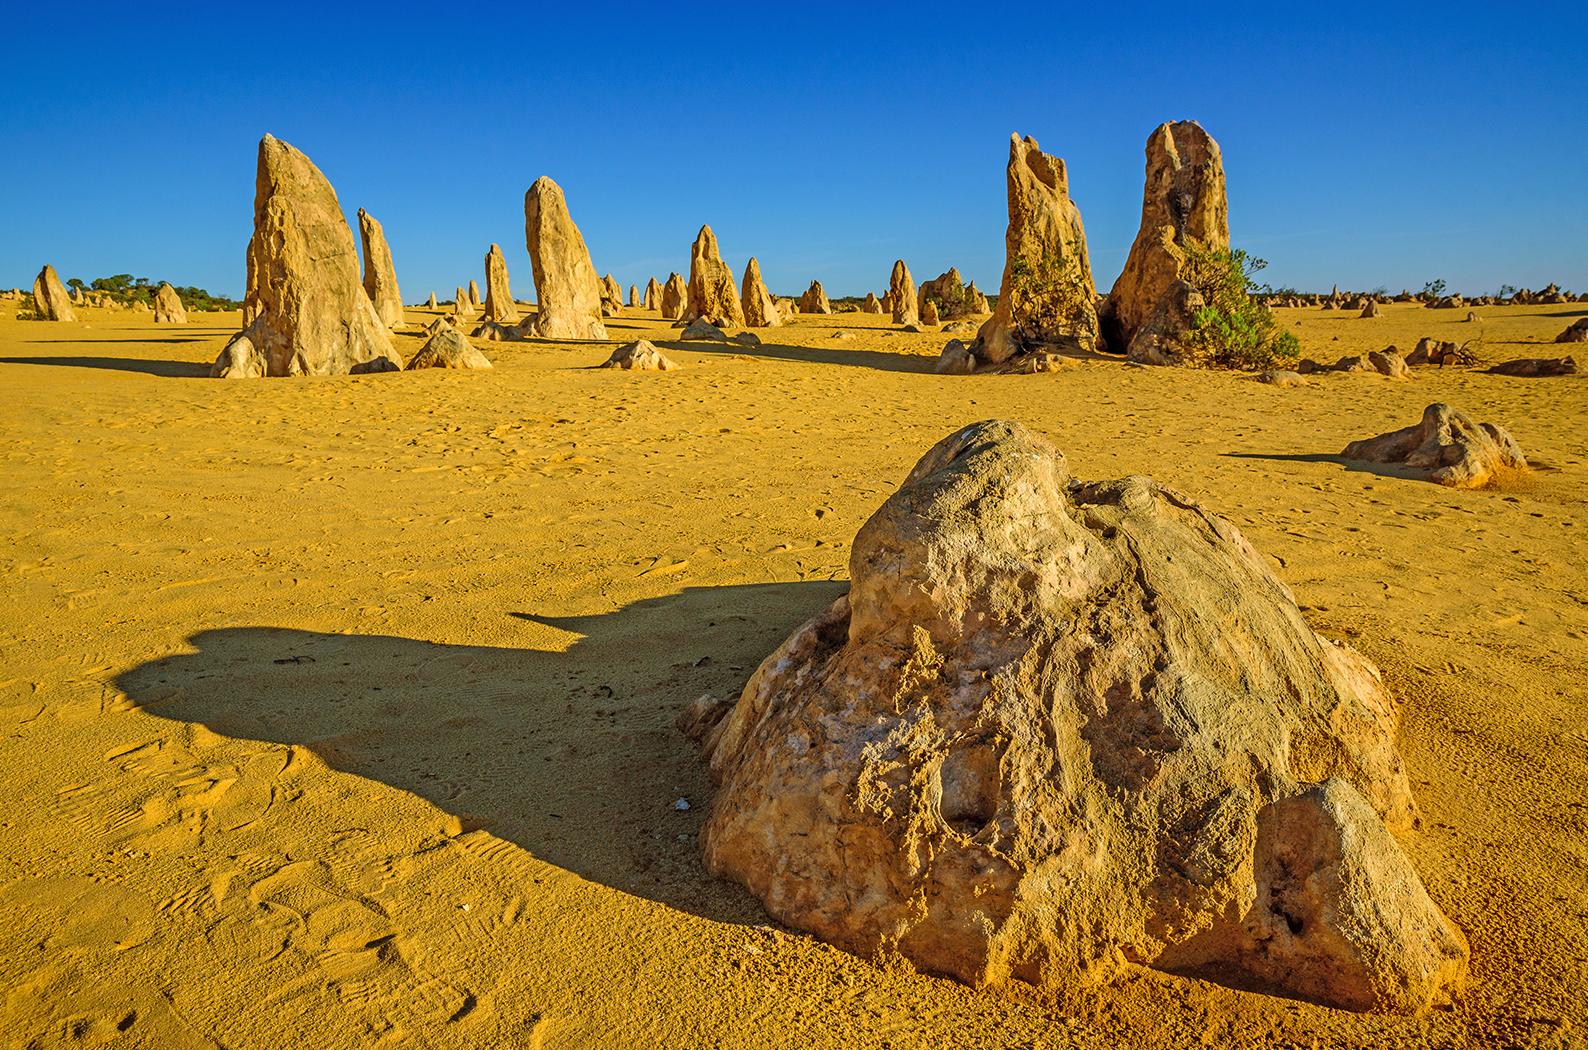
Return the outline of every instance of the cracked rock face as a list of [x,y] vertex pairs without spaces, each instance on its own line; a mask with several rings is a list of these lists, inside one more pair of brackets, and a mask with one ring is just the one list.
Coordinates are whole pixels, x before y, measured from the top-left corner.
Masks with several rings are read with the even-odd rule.
[[1410,829],[1416,810],[1394,742],[1397,707],[1364,657],[1311,631],[1286,588],[1233,525],[1145,477],[1087,483],[1070,478],[1062,453],[1018,424],[995,421],[965,427],[936,445],[855,537],[851,591],[799,629],[759,667],[732,709],[692,712],[687,723],[703,743],[718,787],[702,836],[707,868],[746,885],[778,920],[863,955],[896,951],[922,969],[985,985],[1013,978],[1064,984],[1104,979],[1130,963],[1177,971],[1235,970],[1285,993],[1356,1009],[1417,1010],[1462,981],[1467,945],[1430,900],[1388,829]]

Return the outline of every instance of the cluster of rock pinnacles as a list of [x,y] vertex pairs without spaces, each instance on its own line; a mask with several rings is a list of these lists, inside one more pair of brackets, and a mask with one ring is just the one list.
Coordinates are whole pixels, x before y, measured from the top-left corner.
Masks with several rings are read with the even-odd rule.
[[[1098,982],[1130,965],[1244,980],[1289,995],[1356,1010],[1417,1011],[1446,998],[1464,983],[1470,951],[1463,936],[1432,901],[1393,835],[1414,828],[1418,814],[1395,742],[1399,707],[1365,657],[1312,631],[1286,588],[1231,523],[1145,477],[1089,482],[1072,477],[1059,450],[1014,422],[967,426],[933,447],[854,538],[848,592],[793,633],[756,671],[735,703],[697,701],[681,722],[703,745],[717,789],[701,836],[708,869],[744,884],[777,919],[862,955],[895,952],[924,969],[980,985],[1016,978],[1041,984]],[[1142,363],[1173,363],[1196,296],[1180,275],[1190,249],[1229,247],[1224,174],[1217,144],[1194,121],[1160,125],[1149,140],[1142,223],[1123,272],[1107,297],[1098,297],[1063,162],[1016,134],[1010,143],[1005,271],[996,308],[969,343],[950,343],[939,371],[997,370],[1056,348],[1109,346]],[[380,223],[359,211],[365,272],[331,185],[302,153],[268,135],[261,141],[244,322],[213,371],[224,376],[330,374],[402,368],[387,332],[403,320],[397,281]],[[543,176],[525,194],[525,231],[538,299],[535,314],[520,321],[499,246],[485,255],[486,295],[462,288],[408,367],[491,367],[456,326],[483,308],[477,337],[601,340],[625,302],[616,279],[598,276],[559,185]],[[690,275],[630,287],[628,299],[707,336],[833,309],[819,281],[793,303],[770,295],[754,257],[736,282],[708,225],[692,245]],[[1527,464],[1508,433],[1436,404],[1417,425],[1347,447],[1345,456],[1418,468],[1445,485],[1474,486]],[[869,294],[862,309],[908,326],[987,314],[987,299],[952,270],[918,287],[901,260],[882,299]],[[605,367],[665,371],[678,366],[645,340],[615,350]],[[71,317],[70,298],[47,266],[33,292],[41,316]]]

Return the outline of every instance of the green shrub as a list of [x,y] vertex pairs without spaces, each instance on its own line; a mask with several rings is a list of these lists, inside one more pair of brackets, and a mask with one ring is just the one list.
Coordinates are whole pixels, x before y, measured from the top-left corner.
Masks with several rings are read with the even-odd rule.
[[1249,255],[1245,250],[1217,250],[1188,245],[1180,277],[1200,294],[1205,304],[1193,312],[1191,330],[1185,335],[1181,357],[1184,363],[1200,367],[1263,370],[1291,363],[1300,355],[1300,344],[1294,334],[1279,327],[1267,305],[1252,297],[1259,288],[1253,276],[1266,266],[1266,261]]

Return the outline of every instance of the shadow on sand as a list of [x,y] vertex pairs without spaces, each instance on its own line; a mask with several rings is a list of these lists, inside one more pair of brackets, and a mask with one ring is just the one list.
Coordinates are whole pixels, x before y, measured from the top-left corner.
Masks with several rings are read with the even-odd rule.
[[[118,687],[154,715],[204,726],[229,737],[306,746],[335,768],[415,794],[459,818],[465,830],[481,828],[583,878],[718,921],[766,922],[758,903],[736,886],[706,875],[695,843],[710,788],[698,751],[673,725],[676,714],[701,693],[734,698],[758,663],[800,623],[837,597],[847,583],[809,582],[693,588],[594,616],[560,617],[514,612],[506,615],[567,631],[578,637],[565,651],[449,645],[399,637],[346,635],[266,627],[208,629],[189,638],[195,652],[144,663],[117,677]],[[690,801],[688,812],[673,808],[680,796]]]
[[[174,378],[208,378],[211,367],[209,363],[96,356],[48,356],[44,357],[0,357],[0,364],[17,364],[117,370]],[[167,340],[169,342],[192,342],[201,340],[185,339]],[[125,342],[149,342],[129,340]]]
[[1423,480],[1425,472],[1402,464],[1377,463],[1353,459],[1336,454],[1313,453],[1295,454],[1226,452],[1221,455],[1227,458],[1250,459],[1285,462],[1334,463],[1351,472],[1369,473],[1384,477],[1413,480]]

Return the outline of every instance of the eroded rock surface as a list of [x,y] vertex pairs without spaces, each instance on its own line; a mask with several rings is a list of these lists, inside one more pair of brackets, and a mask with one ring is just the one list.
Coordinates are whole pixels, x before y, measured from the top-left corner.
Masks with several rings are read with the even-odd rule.
[[492,242],[484,259],[486,279],[486,294],[483,317],[484,321],[504,325],[518,324],[520,315],[511,295],[509,275],[504,255],[498,244]]
[[363,255],[363,287],[382,323],[388,328],[395,328],[404,322],[403,306],[390,249],[381,224],[365,210],[360,207],[358,216]]
[[585,242],[570,216],[563,190],[550,177],[542,176],[534,182],[525,197],[526,243],[530,255],[537,296],[537,312],[526,324],[526,334],[545,339],[603,340],[608,336],[602,320],[602,290]]
[[72,301],[53,266],[46,264],[37,276],[33,285],[32,294],[35,314],[41,320],[73,321],[77,319],[72,307]]
[[743,324],[750,327],[765,327],[776,326],[782,323],[782,316],[775,299],[770,293],[763,280],[757,258],[751,257],[746,266],[742,282],[742,302]]
[[663,371],[676,370],[681,367],[665,355],[648,340],[638,340],[624,345],[614,350],[609,359],[598,367],[645,371]]
[[730,269],[722,259],[715,234],[708,225],[703,225],[692,245],[687,304],[682,319],[687,323],[701,318],[719,326],[743,326],[746,322],[738,285]]
[[1524,454],[1507,430],[1490,423],[1478,423],[1465,413],[1443,403],[1428,405],[1419,424],[1351,443],[1340,453],[1344,458],[1379,463],[1401,463],[1421,471],[1427,480],[1458,488],[1480,488],[1506,476],[1529,469]]
[[734,706],[689,712],[719,786],[701,834],[708,869],[747,885],[776,919],[863,955],[896,950],[919,967],[981,985],[1015,978],[1066,983],[1106,979],[1128,961],[1175,971],[1235,966],[1290,994],[1357,1009],[1415,1010],[1461,984],[1467,945],[1428,898],[1387,829],[1411,828],[1416,810],[1394,742],[1398,708],[1367,659],[1308,628],[1290,593],[1232,524],[1145,477],[1082,483],[1048,442],[1014,423],[991,421],[965,427],[933,447],[857,535],[850,554],[851,590],[796,631],[755,673]]
[[405,366],[409,370],[432,368],[463,369],[489,369],[493,366],[483,353],[469,343],[462,333],[450,325],[444,325],[437,330]]
[[180,298],[173,287],[167,282],[162,282],[153,298],[153,318],[156,323],[186,324],[188,319],[186,311]]

